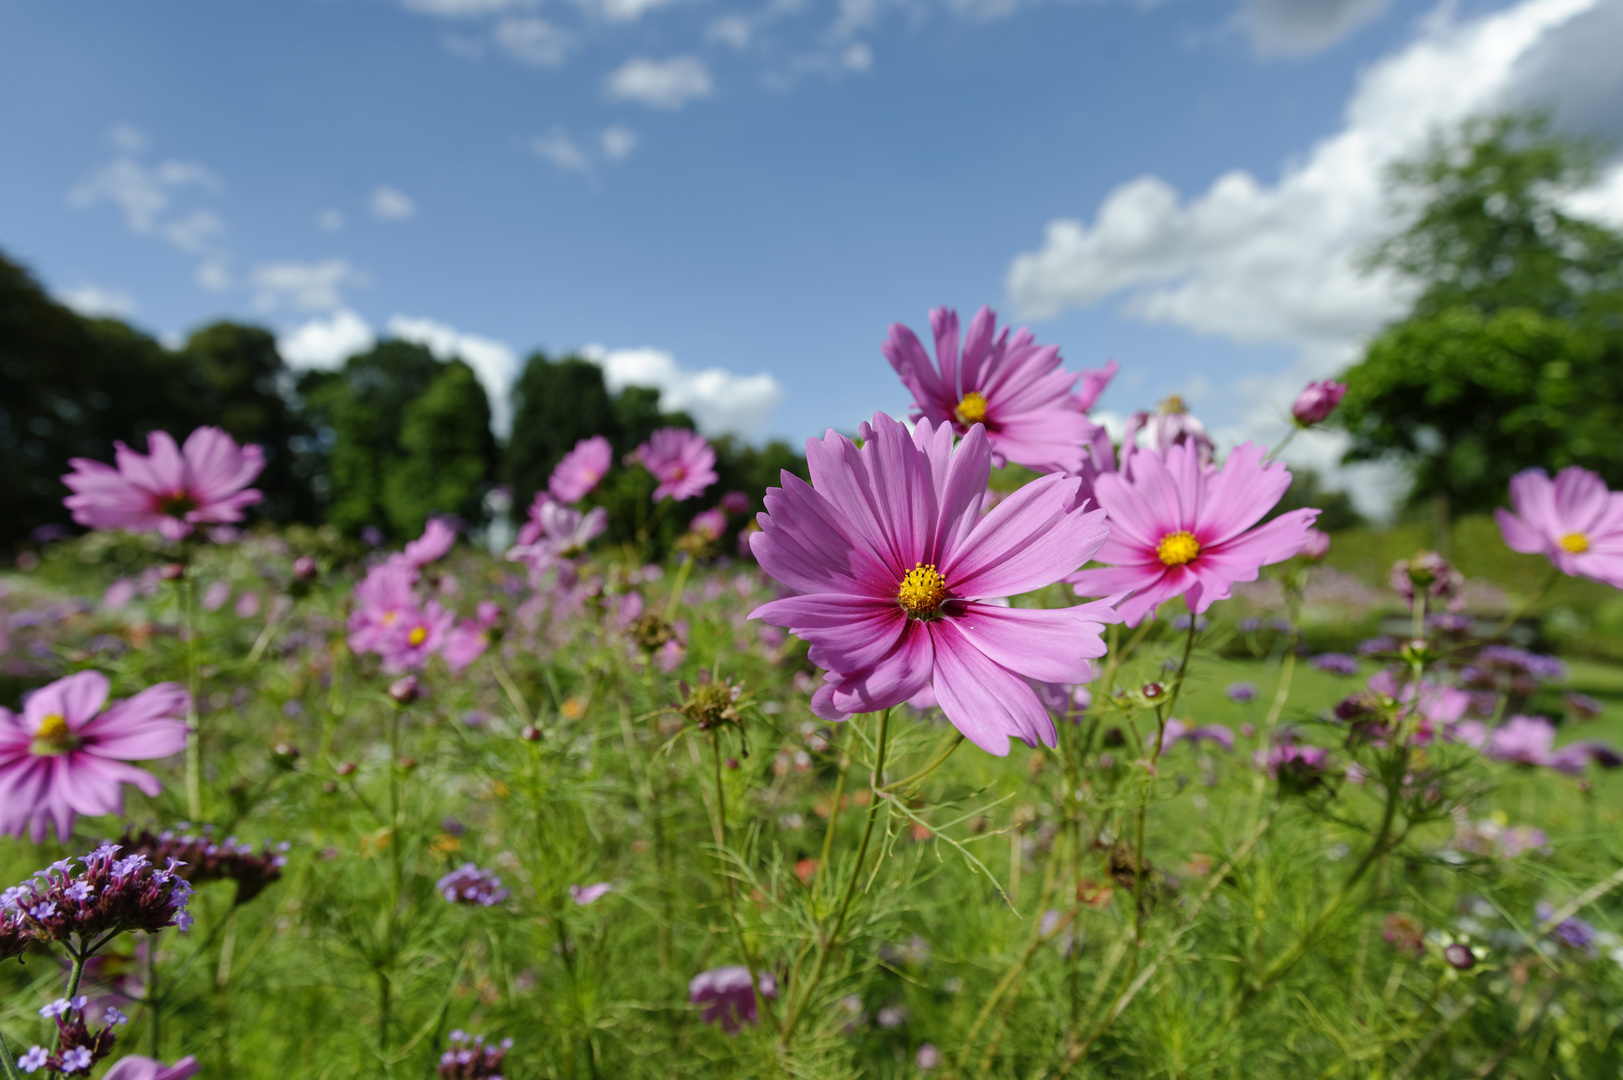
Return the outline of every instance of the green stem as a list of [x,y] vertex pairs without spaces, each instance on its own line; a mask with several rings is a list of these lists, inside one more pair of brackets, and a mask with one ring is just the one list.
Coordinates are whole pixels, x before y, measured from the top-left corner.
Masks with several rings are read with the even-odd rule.
[[1269,461],[1275,460],[1292,441],[1299,431],[1303,430],[1300,425],[1293,425],[1282,440],[1268,452],[1264,460]]
[[[769,1026],[776,1035],[778,1022],[768,1000],[758,993],[758,963],[748,943],[738,911],[736,881],[723,865],[722,872],[728,903],[729,917],[740,953],[749,975],[751,990],[757,996],[758,1012],[766,1016]],[[725,814],[725,794],[719,732],[711,731],[712,740],[716,805],[716,824],[714,829],[719,858],[724,862],[729,857],[726,850],[727,834]]]
[[3,1067],[4,1073],[7,1080],[23,1080],[10,1049],[2,1034],[0,1034],[0,1067]]
[[188,572],[181,580],[180,589],[183,606],[183,618],[186,635],[186,655],[189,701],[187,717],[188,731],[186,745],[186,789],[189,815],[195,824],[205,821],[202,785],[202,747],[198,701],[201,689],[198,656],[198,634],[196,624],[195,585]]
[[882,794],[906,788],[924,779],[948,759],[965,739],[963,733],[956,733],[920,770],[905,778],[885,785],[877,789]]
[[839,729],[836,729],[832,742],[837,772],[837,779],[832,801],[830,805],[829,817],[822,848],[818,870],[819,876],[825,878],[844,795],[847,766],[840,754],[838,742]]
[[1137,813],[1134,858],[1135,940],[1141,947],[1144,941],[1144,907],[1143,898],[1145,857],[1143,851],[1148,801],[1164,739],[1165,724],[1175,707],[1184,681],[1197,631],[1198,615],[1189,611],[1190,624],[1179,666],[1170,695],[1164,707],[1158,709],[1156,714],[1157,724],[1156,736],[1150,754],[1149,766],[1141,792]]
[[1552,566],[1550,574],[1540,588],[1519,607],[1506,616],[1489,637],[1489,641],[1496,640],[1506,633],[1518,620],[1530,612],[1534,606],[1544,598],[1562,576],[1562,572],[1557,568]]
[[532,715],[523,694],[512,677],[500,655],[500,648],[499,644],[490,650],[492,669],[499,684],[514,707],[524,725],[528,726],[533,723]]
[[667,623],[674,622],[680,606],[682,595],[694,561],[691,555],[680,559],[675,580],[666,607],[663,618]]
[[795,986],[795,1002],[785,1020],[779,1042],[780,1053],[788,1050],[795,1026],[824,972],[828,958],[835,949],[861,874],[882,800],[879,795],[886,755],[890,709],[885,709],[880,715],[875,763],[870,782],[871,797],[867,819],[854,864],[840,903],[832,929],[819,952],[817,962],[804,990]]

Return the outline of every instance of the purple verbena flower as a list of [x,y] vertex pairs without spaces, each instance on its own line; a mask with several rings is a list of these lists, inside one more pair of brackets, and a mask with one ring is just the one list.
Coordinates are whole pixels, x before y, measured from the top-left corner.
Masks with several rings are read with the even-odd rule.
[[[752,988],[749,970],[740,964],[708,970],[697,975],[690,981],[690,1002],[696,1006],[703,1006],[701,1018],[706,1023],[716,1023],[730,1036],[737,1036],[742,1024],[756,1024],[758,1020],[756,991]],[[774,999],[778,996],[776,981],[771,973],[762,971],[757,981],[760,995]]]
[[1352,676],[1358,673],[1358,663],[1355,657],[1339,653],[1325,653],[1314,658],[1311,663],[1315,669],[1329,673],[1344,676]]
[[481,869],[471,862],[466,863],[437,880],[436,887],[448,902],[493,907],[509,897],[509,890],[501,887],[501,879],[492,873]]

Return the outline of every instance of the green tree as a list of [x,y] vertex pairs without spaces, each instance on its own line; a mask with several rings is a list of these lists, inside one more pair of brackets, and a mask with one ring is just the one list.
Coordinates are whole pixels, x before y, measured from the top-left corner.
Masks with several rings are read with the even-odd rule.
[[1392,178],[1412,225],[1371,252],[1368,267],[1393,269],[1419,286],[1412,314],[1379,334],[1344,377],[1350,387],[1338,416],[1353,438],[1346,460],[1398,459],[1411,469],[1411,503],[1432,502],[1443,526],[1452,512],[1486,509],[1503,502],[1509,477],[1530,465],[1553,470],[1576,463],[1595,469],[1615,484],[1623,480],[1623,458],[1616,453],[1617,432],[1623,423],[1623,235],[1564,212],[1564,197],[1595,178],[1599,147],[1554,133],[1543,118],[1519,116],[1472,121],[1418,158],[1394,167]]
[[483,497],[493,474],[497,449],[491,432],[489,401],[470,366],[457,359],[444,365],[426,390],[403,408],[396,462],[385,476],[383,498],[388,520],[397,535],[416,536],[432,514],[451,514],[470,522],[481,519]]

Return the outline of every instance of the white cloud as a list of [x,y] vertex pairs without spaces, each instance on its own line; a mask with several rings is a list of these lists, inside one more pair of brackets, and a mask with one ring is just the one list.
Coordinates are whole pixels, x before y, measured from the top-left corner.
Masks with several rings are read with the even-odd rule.
[[619,23],[635,21],[647,12],[674,2],[676,0],[575,0],[588,12],[611,23]]
[[562,127],[556,125],[547,135],[534,137],[531,141],[531,150],[539,157],[550,162],[560,170],[589,173],[593,164],[588,153],[574,141]]
[[621,161],[632,153],[638,144],[639,138],[635,131],[623,126],[616,125],[605,129],[601,134],[601,142],[604,154],[610,161]]
[[705,35],[707,40],[719,41],[739,50],[747,48],[753,38],[753,26],[748,18],[737,14],[719,17],[706,28]]
[[56,292],[55,299],[85,317],[104,317],[127,318],[135,313],[136,307],[134,300],[126,292],[88,284]]
[[1440,14],[1409,45],[1365,70],[1345,111],[1344,128],[1320,142],[1270,186],[1241,170],[1223,174],[1204,194],[1185,200],[1159,177],[1140,176],[1108,194],[1092,224],[1066,218],[1049,223],[1041,249],[1014,258],[1006,282],[1010,298],[1024,314],[1040,317],[1126,293],[1128,312],[1148,321],[1165,322],[1239,341],[1295,344],[1310,372],[1323,372],[1348,359],[1365,336],[1405,309],[1405,286],[1389,276],[1362,277],[1353,266],[1358,251],[1394,225],[1386,213],[1384,171],[1392,161],[1415,153],[1432,133],[1501,102],[1517,60],[1548,33],[1587,8],[1592,0],[1525,0],[1512,8],[1459,24]]
[[861,42],[852,44],[845,49],[841,55],[841,62],[846,69],[854,71],[867,71],[872,67],[873,61],[872,49],[866,44]]
[[540,18],[504,18],[496,27],[494,33],[496,42],[511,56],[526,63],[538,66],[553,66],[562,63],[575,43],[572,35]]
[[383,220],[403,220],[415,216],[417,208],[413,199],[396,189],[382,184],[371,193],[369,207],[373,215]]
[[454,18],[466,18],[484,16],[537,6],[540,0],[402,0],[403,6],[410,10],[425,14]]
[[349,357],[369,350],[375,342],[375,333],[367,321],[350,309],[342,308],[325,317],[311,319],[278,339],[278,349],[284,359],[294,368],[330,370],[340,367]]
[[147,147],[147,138],[141,130],[129,124],[121,124],[113,128],[108,135],[108,140],[114,149],[126,154],[134,154],[139,153]]
[[336,209],[327,209],[320,214],[317,219],[319,227],[326,231],[336,231],[342,228],[345,222],[343,214]]
[[285,307],[296,310],[321,311],[344,307],[343,290],[347,287],[366,285],[368,279],[341,257],[314,263],[280,262],[258,264],[250,273],[254,307],[262,311]]
[[714,91],[711,76],[701,59],[690,55],[680,55],[661,61],[644,58],[635,58],[627,62],[609,76],[607,86],[611,97],[666,110],[680,109],[692,100],[709,96]]
[[509,393],[520,367],[520,358],[514,349],[500,341],[459,331],[452,326],[429,319],[395,315],[388,321],[387,330],[393,337],[425,345],[441,360],[460,358],[471,367],[489,396],[492,413],[492,428],[498,436],[505,437],[511,429],[512,417]]
[[1382,13],[1390,6],[1392,0],[1247,0],[1239,18],[1258,52],[1265,54],[1304,55],[1319,51],[1333,44]]
[[212,292],[223,292],[233,288],[233,281],[229,268],[227,256],[217,255],[206,260],[199,265],[196,272],[196,280],[199,287]]
[[620,349],[611,350],[595,343],[582,349],[580,354],[603,368],[607,386],[615,392],[627,386],[653,387],[661,391],[661,409],[687,411],[705,432],[755,436],[764,430],[785,390],[771,374],[740,375],[717,367],[696,371],[681,367],[670,352],[652,348]]
[[175,189],[191,186],[217,190],[219,183],[208,170],[197,164],[169,161],[151,168],[131,157],[121,156],[108,163],[89,178],[71,189],[68,196],[69,204],[82,209],[109,202],[122,211],[129,229],[139,233],[151,233],[162,215],[169,209]]

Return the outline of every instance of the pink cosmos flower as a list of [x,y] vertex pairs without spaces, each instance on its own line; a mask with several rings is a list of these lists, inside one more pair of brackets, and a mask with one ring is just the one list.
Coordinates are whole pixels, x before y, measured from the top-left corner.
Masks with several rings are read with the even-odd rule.
[[1322,561],[1329,553],[1332,540],[1329,534],[1315,528],[1308,529],[1308,539],[1299,553],[1304,558],[1314,562]]
[[1058,346],[1038,346],[1029,330],[1022,328],[1011,339],[1008,327],[996,335],[996,315],[984,305],[972,319],[960,349],[958,313],[942,306],[929,312],[937,357],[934,363],[911,328],[894,323],[881,350],[914,397],[913,419],[928,418],[933,424],[946,423],[962,436],[978,423],[984,426],[995,466],[1011,461],[1041,471],[1073,471],[1081,465],[1081,447],[1092,426],[1070,393],[1079,376],[1062,369]]
[[392,561],[371,568],[354,590],[355,605],[349,618],[349,647],[356,653],[378,651],[385,636],[389,634],[401,619],[417,608],[415,589],[417,574],[413,567]]
[[53,682],[28,696],[20,716],[0,707],[0,833],[21,836],[26,830],[36,844],[44,839],[47,822],[54,823],[58,840],[68,842],[76,815],[123,814],[122,784],[131,783],[150,797],[162,790],[157,777],[127,762],[168,757],[184,748],[188,726],[178,718],[186,713],[190,696],[176,683],[157,684],[102,711],[111,687],[105,674],[86,670]]
[[380,637],[375,651],[381,656],[383,670],[393,673],[418,670],[426,665],[430,657],[444,648],[455,623],[454,613],[446,610],[435,600],[430,600],[420,608],[414,605],[401,611],[398,620]]
[[391,560],[405,563],[415,569],[419,569],[440,559],[450,551],[456,541],[456,531],[441,518],[431,518],[426,522],[424,534],[417,540],[407,543],[403,553],[391,556]]
[[1082,384],[1074,399],[1076,407],[1085,413],[1092,408],[1119,370],[1118,361],[1110,360],[1104,369],[1089,369],[1082,372],[1081,380]]
[[1190,611],[1203,614],[1215,601],[1229,597],[1232,583],[1256,581],[1261,566],[1291,558],[1308,541],[1307,532],[1320,511],[1313,509],[1293,510],[1260,527],[1255,523],[1276,505],[1290,483],[1290,474],[1281,462],[1263,464],[1264,449],[1248,443],[1234,449],[1220,470],[1203,470],[1198,446],[1179,444],[1169,447],[1164,459],[1144,452],[1134,456],[1131,478],[1118,472],[1097,477],[1094,493],[1109,516],[1110,536],[1096,556],[1107,567],[1083,570],[1068,578],[1079,596],[1105,596],[1133,589],[1138,591],[1119,607],[1128,625],[1136,626],[1162,602],[1182,594]]
[[103,1080],[188,1080],[199,1072],[201,1066],[191,1054],[179,1060],[172,1066],[165,1066],[158,1060],[138,1055],[133,1055],[118,1060],[104,1075]]
[[550,476],[548,489],[554,498],[563,503],[575,503],[594,490],[608,472],[612,461],[612,447],[604,436],[594,436],[580,441],[561,460]]
[[1610,492],[1598,474],[1575,466],[1564,469],[1552,481],[1542,469],[1530,469],[1517,474],[1509,484],[1514,512],[1499,508],[1495,513],[1506,545],[1517,552],[1545,555],[1564,575],[1581,576],[1623,589],[1623,492]]
[[[749,970],[741,964],[703,971],[690,981],[690,1002],[704,1007],[700,1017],[704,1023],[716,1023],[730,1036],[736,1037],[743,1023],[756,1024],[758,1020],[756,988],[752,987]],[[774,999],[778,996],[776,980],[770,972],[763,971],[758,976],[757,985],[762,996]]]
[[700,434],[684,429],[667,427],[657,430],[633,452],[633,456],[660,482],[651,496],[656,504],[668,495],[679,502],[695,497],[719,479],[714,467],[716,459],[715,451]]
[[474,620],[462,619],[447,632],[440,652],[452,672],[461,672],[478,659],[489,646],[490,638]]
[[75,471],[61,478],[74,493],[63,500],[76,522],[91,528],[161,533],[168,540],[181,540],[200,524],[218,524],[242,521],[244,508],[262,501],[262,493],[247,486],[264,468],[263,452],[257,445],[240,446],[220,428],[203,426],[191,432],[182,448],[163,430],[148,433],[148,455],[137,454],[120,441],[115,443],[116,468],[83,457],[69,460]]
[[570,885],[568,890],[574,903],[579,906],[588,906],[614,889],[612,883],[606,882],[601,882],[583,886],[577,885]]
[[539,494],[527,522],[520,532],[517,544],[506,552],[507,560],[523,562],[537,574],[561,561],[572,559],[583,553],[587,545],[607,529],[607,510],[599,506],[585,513],[564,505]]
[[993,457],[984,427],[975,424],[954,449],[952,424],[920,420],[911,428],[881,413],[861,427],[862,448],[835,432],[806,444],[812,485],[784,472],[783,487],[769,489],[752,550],[763,568],[793,595],[768,603],[751,615],[787,628],[810,643],[810,661],[828,671],[811,704],[817,715],[833,720],[899,705],[930,686],[947,717],[972,742],[994,755],[1007,755],[1011,735],[1032,744],[1056,742],[1054,722],[1026,680],[1074,685],[1091,681],[1090,659],[1103,656],[1102,626],[1119,618],[1108,601],[1049,611],[1000,606],[996,600],[1045,588],[1087,560],[1107,539],[1102,514],[1078,504],[1078,479],[1051,473],[1021,487],[983,517],[980,512]]
[[1534,716],[1515,715],[1490,733],[1482,752],[1492,759],[1504,762],[1534,766],[1546,766],[1552,763],[1555,728],[1546,718]]
[[1297,425],[1306,428],[1322,423],[1337,407],[1346,393],[1347,384],[1327,380],[1310,382],[1299,394],[1292,405],[1292,415]]
[[691,531],[712,542],[720,539],[726,529],[727,523],[726,513],[718,507],[712,507],[695,515],[690,524]]

